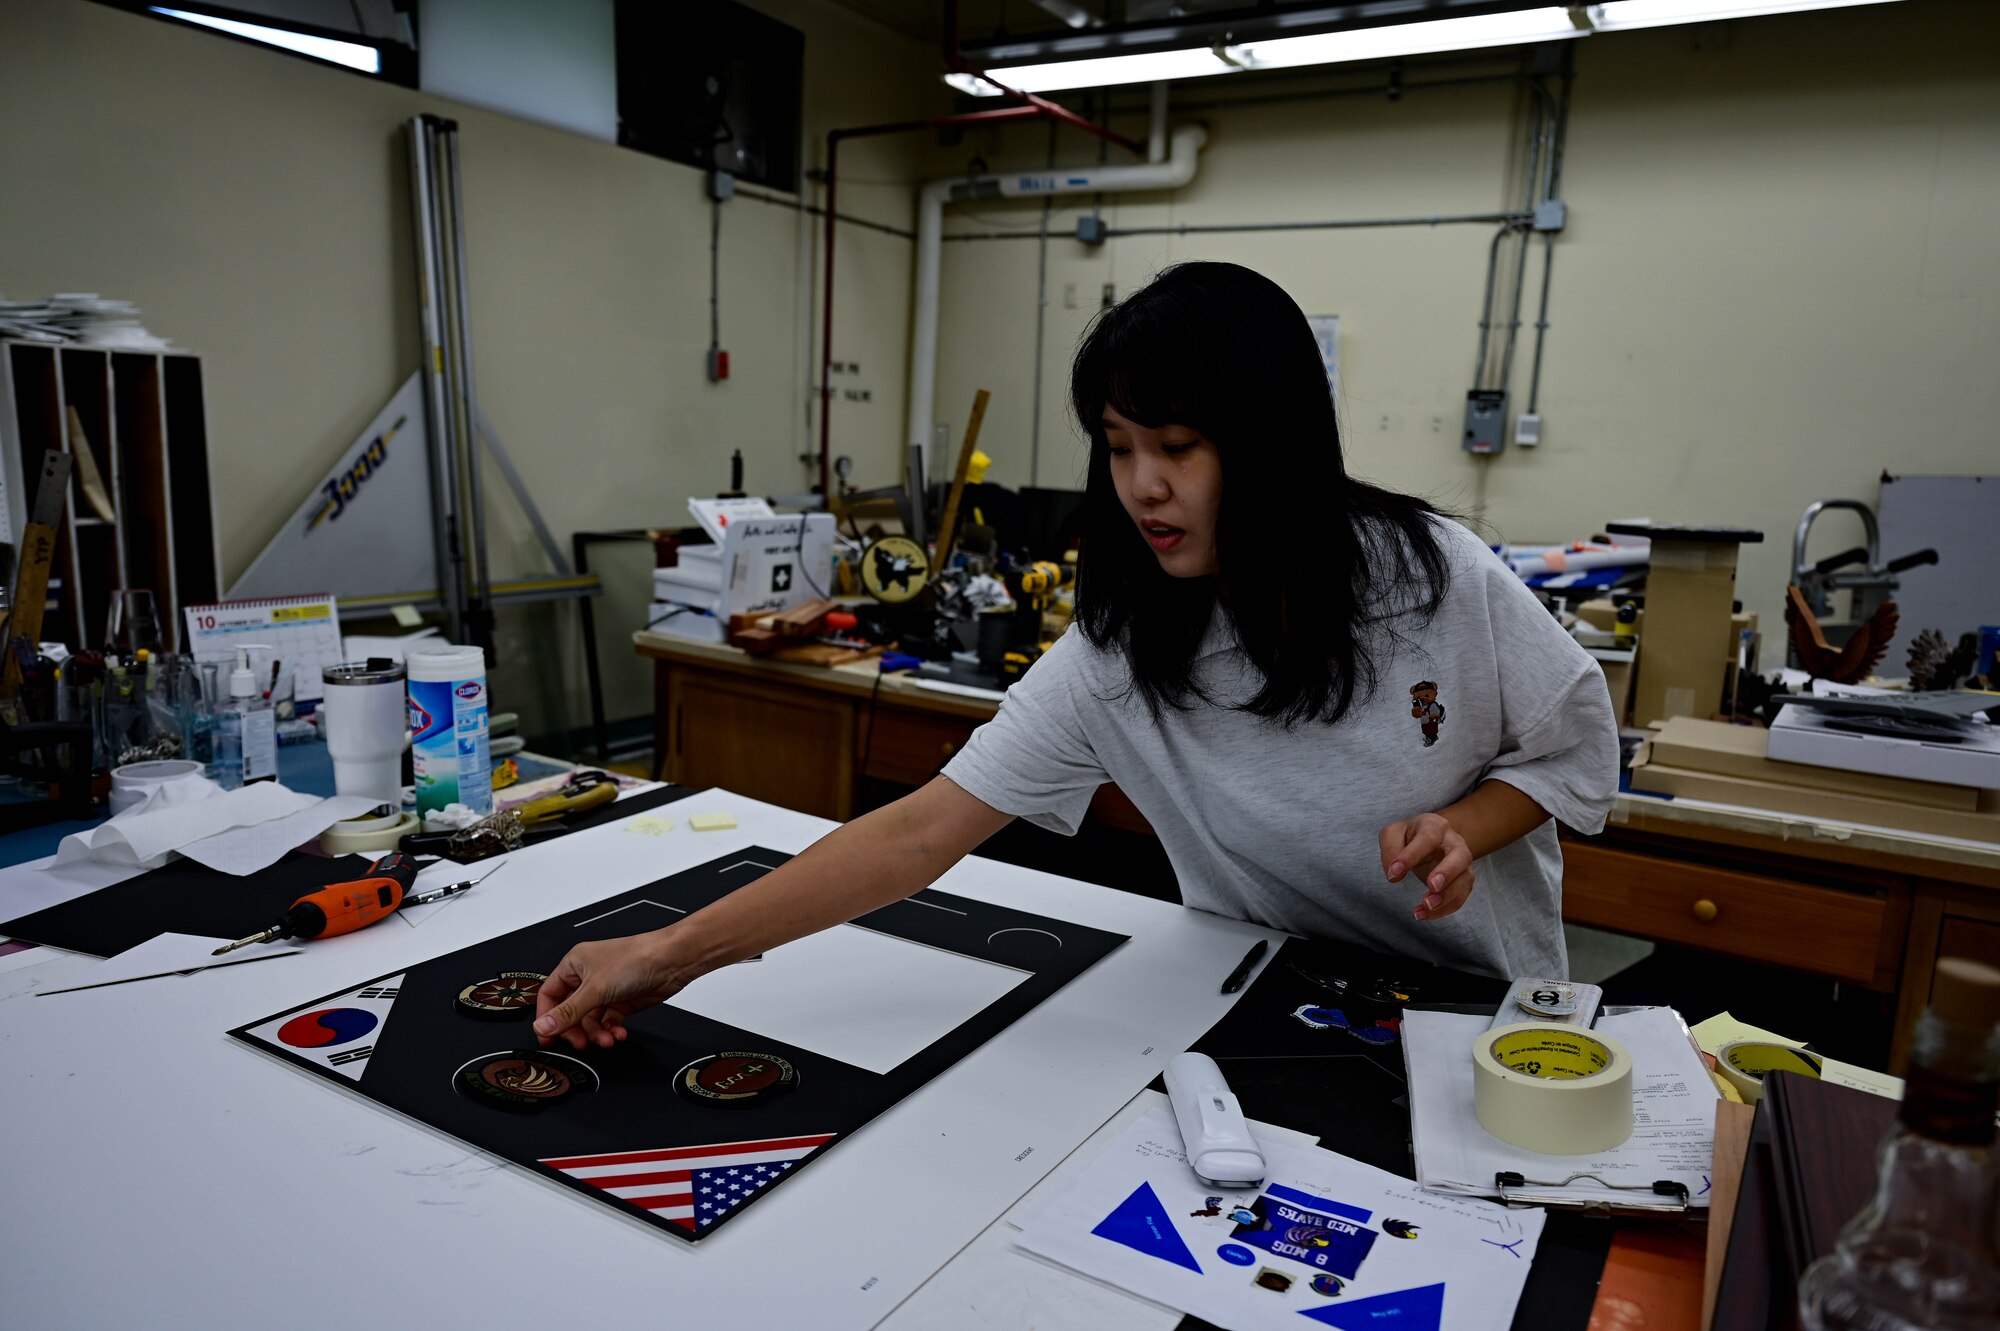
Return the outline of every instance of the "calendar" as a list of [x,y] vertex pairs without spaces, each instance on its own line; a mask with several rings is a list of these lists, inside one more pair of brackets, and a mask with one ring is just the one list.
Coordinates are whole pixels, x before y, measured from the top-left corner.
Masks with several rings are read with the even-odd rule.
[[[323,695],[322,667],[342,661],[342,645],[336,601],[330,594],[244,600],[184,607],[188,645],[197,662],[222,662],[224,680],[234,665],[238,647],[254,647],[251,664],[259,673],[259,688],[272,687],[272,698],[291,697],[307,712]],[[274,662],[279,676],[274,688],[271,673]]]

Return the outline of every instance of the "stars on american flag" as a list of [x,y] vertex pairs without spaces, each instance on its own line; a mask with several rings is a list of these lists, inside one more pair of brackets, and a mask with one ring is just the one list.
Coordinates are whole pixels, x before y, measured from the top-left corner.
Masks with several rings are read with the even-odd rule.
[[723,1171],[698,1170],[694,1172],[696,1191],[703,1198],[695,1204],[697,1228],[704,1228],[741,1204],[792,1167],[792,1162],[772,1162]]
[[600,1189],[697,1236],[757,1196],[808,1155],[833,1139],[832,1133],[547,1159],[540,1162],[581,1183]]

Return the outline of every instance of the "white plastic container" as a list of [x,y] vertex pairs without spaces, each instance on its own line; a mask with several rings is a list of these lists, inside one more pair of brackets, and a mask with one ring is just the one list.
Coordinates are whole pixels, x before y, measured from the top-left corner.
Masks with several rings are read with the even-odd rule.
[[409,712],[416,800],[419,815],[459,802],[484,815],[493,810],[489,742],[489,705],[484,657],[481,649],[422,641],[407,650]]
[[322,670],[324,692],[320,710],[328,753],[333,763],[336,794],[368,795],[400,810],[401,757],[408,738],[409,709],[404,664],[381,658],[325,666]]

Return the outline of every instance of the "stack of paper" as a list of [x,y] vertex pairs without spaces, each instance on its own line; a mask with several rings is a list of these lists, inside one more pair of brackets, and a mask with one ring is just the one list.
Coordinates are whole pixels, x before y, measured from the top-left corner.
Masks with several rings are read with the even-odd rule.
[[1192,1174],[1171,1112],[1158,1105],[1102,1150],[1066,1189],[1026,1216],[1018,1246],[1096,1280],[1236,1331],[1314,1325],[1344,1328],[1387,1326],[1503,1331],[1511,1325],[1546,1213],[1430,1194],[1404,1179],[1326,1150],[1261,1139],[1269,1175],[1257,1188],[1230,1190],[1205,1186]]
[[139,350],[159,350],[169,348],[170,342],[147,331],[139,319],[137,307],[130,301],[101,299],[96,293],[63,293],[38,301],[0,301],[0,336],[52,343],[68,343]]
[[654,631],[701,641],[722,642],[724,622],[720,619],[723,543],[681,546],[677,566],[653,571],[653,602],[648,618]]
[[1602,1017],[1594,1028],[1623,1044],[1633,1057],[1634,1131],[1624,1145],[1589,1155],[1549,1155],[1514,1147],[1484,1131],[1475,1114],[1473,1045],[1490,1025],[1486,1016],[1411,1010],[1404,1015],[1403,1034],[1418,1177],[1425,1189],[1471,1196],[1497,1196],[1496,1173],[1521,1173],[1529,1186],[1508,1189],[1509,1199],[1559,1205],[1607,1204],[1618,1208],[1680,1211],[1680,1199],[1651,1192],[1656,1180],[1684,1184],[1690,1206],[1708,1206],[1717,1093],[1679,1015],[1670,1008],[1646,1008]]

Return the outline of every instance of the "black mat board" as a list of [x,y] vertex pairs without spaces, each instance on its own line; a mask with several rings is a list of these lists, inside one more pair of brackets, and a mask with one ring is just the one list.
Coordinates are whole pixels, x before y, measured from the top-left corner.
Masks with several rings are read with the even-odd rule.
[[[467,1099],[454,1087],[454,1071],[485,1054],[535,1047],[531,1010],[507,1021],[476,1020],[456,1011],[453,999],[463,987],[504,971],[550,972],[574,944],[660,927],[762,876],[791,857],[754,847],[643,886],[238,1027],[231,1036],[481,1149],[541,1174],[688,1243],[704,1238],[817,1158],[991,1038],[1126,941],[1126,937],[928,889],[852,922],[885,935],[1016,968],[1026,976],[1002,996],[885,1074],[865,1069],[666,1004],[633,1015],[628,1039],[612,1049],[552,1050],[591,1067],[600,1087],[534,1113],[512,1113]],[[578,1157],[612,1157],[604,1166],[667,1152],[710,1152],[747,1143],[800,1141],[828,1137],[699,1230],[555,1168],[548,1161],[579,1165]],[[786,1060],[798,1071],[798,1087],[745,1110],[689,1101],[676,1092],[675,1075],[700,1056],[726,1051],[749,1051]],[[355,1033],[304,1051],[256,1032],[330,1009],[345,1009]]]
[[[1438,968],[1331,941],[1288,938],[1229,1012],[1191,1047],[1214,1058],[1247,1117],[1314,1134],[1323,1147],[1408,1179],[1415,1178],[1402,1041],[1370,1045],[1340,1029],[1311,1029],[1292,1016],[1301,1005],[1339,1009],[1356,1029],[1395,1019],[1404,1007],[1493,1012],[1509,986],[1504,980]],[[1603,1220],[1551,1209],[1513,1321],[1516,1331],[1581,1331],[1588,1326],[1612,1231]],[[1209,1331],[1207,1322],[1187,1316],[1177,1331]],[[1393,993],[1408,994],[1407,1004],[1394,1000]]]
[[[298,898],[333,883],[357,876],[357,859],[293,851],[267,869],[247,876],[231,875],[183,858],[100,890],[0,924],[0,936],[105,957],[114,956],[166,932],[232,939],[246,936],[276,921]],[[683,787],[671,786],[639,793],[563,821],[567,831],[552,834],[562,836],[649,811],[694,793]]]

